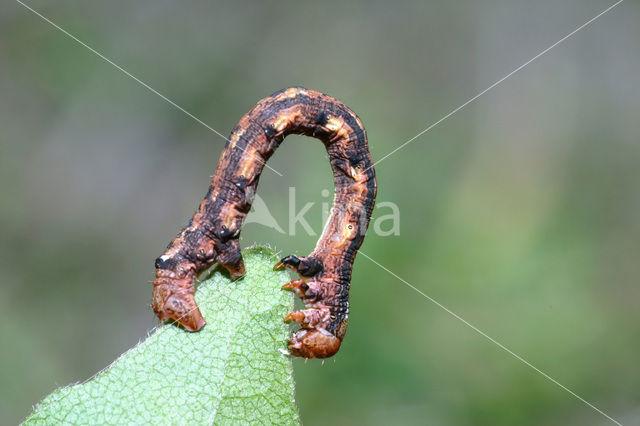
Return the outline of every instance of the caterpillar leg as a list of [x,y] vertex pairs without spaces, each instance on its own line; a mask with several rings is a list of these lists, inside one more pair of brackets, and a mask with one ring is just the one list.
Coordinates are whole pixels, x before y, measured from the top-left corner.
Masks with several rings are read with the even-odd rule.
[[152,299],[152,308],[160,320],[165,321],[172,319],[178,322],[186,329],[190,331],[196,331],[202,328],[206,323],[200,311],[194,298],[194,291],[192,280],[188,278],[176,278],[174,272],[163,270],[157,270]]
[[303,310],[295,311],[289,314],[284,320],[285,323],[295,322],[299,324],[304,328],[314,328],[323,324],[329,320],[330,313],[328,308],[309,308]]
[[196,254],[194,260],[186,260],[185,256],[173,257],[167,253],[156,260],[156,276],[152,298],[152,307],[156,315],[163,321],[174,320],[190,331],[199,331],[206,323],[194,298],[195,289],[193,284],[197,278],[197,271],[216,261],[226,269],[234,280],[244,276],[246,272],[239,245],[237,240],[229,240],[224,242],[218,241],[215,249],[212,241],[204,241],[198,249],[193,250]]
[[216,261],[228,271],[232,280],[240,278],[246,274],[245,266],[243,260],[239,243],[237,239],[227,241],[226,243],[221,243],[222,247],[219,251],[219,254]]
[[288,290],[294,292],[298,297],[303,298],[309,287],[305,281],[301,279],[293,280],[289,282],[281,287],[282,290]]
[[[275,265],[274,269],[285,267],[289,268],[304,277],[314,276],[310,279],[301,279],[293,280],[283,285],[281,289],[292,291],[305,302],[305,309],[292,312],[283,319],[285,323],[298,323],[302,328],[292,334],[288,344],[289,352],[292,356],[298,356],[308,358],[326,358],[332,356],[339,350],[346,326],[346,316],[339,318],[333,313],[331,308],[323,304],[324,296],[331,292],[333,284],[322,279],[323,264],[318,260],[312,257],[300,258],[293,256],[287,256]],[[333,330],[340,335],[338,336],[327,330]]]
[[300,275],[306,277],[311,277],[323,271],[323,265],[321,261],[311,256],[300,258],[293,255],[289,255],[280,260],[274,267],[274,270],[286,267],[296,272]]
[[[335,318],[329,307],[321,306],[309,307],[303,310],[295,311],[283,319],[287,323],[295,322],[303,328],[293,333],[289,341],[288,346],[290,354],[294,356],[301,356],[307,358],[324,358],[332,356],[339,350],[342,339],[329,331],[327,329]],[[341,330],[344,336],[344,327],[338,327],[336,331]]]
[[292,356],[298,356],[308,358],[326,358],[335,354],[340,349],[341,339],[322,328],[312,329],[308,329],[302,328],[293,334],[288,345],[289,351]]

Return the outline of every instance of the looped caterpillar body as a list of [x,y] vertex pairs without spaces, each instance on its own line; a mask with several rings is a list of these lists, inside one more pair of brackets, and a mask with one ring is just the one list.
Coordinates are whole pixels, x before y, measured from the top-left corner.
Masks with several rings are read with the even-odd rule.
[[303,300],[306,309],[290,313],[284,320],[299,323],[302,327],[290,337],[289,350],[292,355],[310,358],[325,358],[337,353],[346,330],[349,312],[348,295],[353,263],[368,226],[376,195],[376,179],[364,127],[355,113],[334,98],[312,90],[295,87],[282,90],[262,100],[243,117],[232,132],[219,161],[206,196],[187,225],[168,246],[164,254],[157,259],[152,304],[154,312],[161,320],[174,319],[188,330],[197,331],[206,324],[195,302],[193,284],[200,272],[217,262],[228,270],[232,278],[243,277],[245,270],[239,244],[239,236],[243,222],[250,209],[264,165],[288,134],[301,134],[317,138],[325,144],[334,175],[335,198],[331,216],[313,252],[306,257],[286,256],[274,268],[287,267],[297,272],[301,277],[284,285],[283,289],[291,290]]

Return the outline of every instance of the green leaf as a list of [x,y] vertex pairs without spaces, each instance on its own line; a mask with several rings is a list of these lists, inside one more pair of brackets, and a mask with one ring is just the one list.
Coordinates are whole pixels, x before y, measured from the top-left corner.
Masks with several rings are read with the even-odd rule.
[[248,274],[241,280],[232,282],[218,270],[197,288],[196,299],[208,324],[200,332],[191,333],[172,325],[162,325],[145,340],[124,354],[108,367],[87,382],[59,389],[44,399],[26,419],[25,424],[132,424],[198,424],[259,423],[298,424],[299,420],[294,398],[294,387],[291,359],[282,353],[290,330],[281,320],[293,308],[292,294],[279,289],[289,278],[285,271],[272,271],[276,253],[269,249],[257,247],[243,252]]

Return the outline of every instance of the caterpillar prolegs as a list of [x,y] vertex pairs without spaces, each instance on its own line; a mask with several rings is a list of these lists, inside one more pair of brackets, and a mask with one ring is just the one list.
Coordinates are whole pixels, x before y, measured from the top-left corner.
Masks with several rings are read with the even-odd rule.
[[303,300],[306,309],[290,313],[284,320],[299,323],[302,328],[291,336],[288,347],[291,354],[308,358],[325,358],[337,353],[346,330],[349,312],[348,296],[353,263],[368,226],[376,195],[376,178],[363,124],[354,112],[334,98],[312,90],[295,87],[282,90],[260,101],[244,116],[233,130],[220,158],[208,192],[190,221],[155,262],[156,272],[152,302],[153,310],[161,320],[176,319],[186,330],[197,331],[206,324],[194,299],[194,282],[200,272],[217,262],[229,271],[232,278],[239,278],[246,273],[238,241],[243,222],[250,209],[264,164],[288,134],[301,134],[320,139],[325,145],[334,175],[335,197],[331,215],[313,252],[306,257],[286,256],[274,268],[287,267],[298,273],[300,278],[284,285],[283,289],[291,290]]

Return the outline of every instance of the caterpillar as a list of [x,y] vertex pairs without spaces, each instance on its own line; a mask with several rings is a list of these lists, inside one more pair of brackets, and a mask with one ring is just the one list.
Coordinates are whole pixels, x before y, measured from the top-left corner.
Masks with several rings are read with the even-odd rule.
[[283,321],[299,323],[301,328],[292,334],[288,344],[290,355],[308,358],[325,358],[334,355],[339,349],[347,327],[349,312],[349,291],[353,262],[367,230],[376,195],[376,180],[364,126],[356,114],[342,103],[327,95],[299,87],[292,87],[277,92],[259,101],[240,121],[231,133],[219,160],[207,194],[192,218],[167,247],[166,251],[155,260],[156,276],[153,283],[152,308],[161,320],[174,320],[190,331],[197,331],[206,324],[194,298],[194,284],[198,274],[216,262],[228,271],[233,280],[246,274],[239,243],[242,224],[251,207],[261,173],[267,161],[288,134],[301,134],[317,138],[325,144],[334,176],[335,196],[331,214],[313,252],[306,257],[286,256],[273,268],[290,268],[301,277],[286,284],[282,288],[293,292],[304,301],[305,309],[290,313]]

